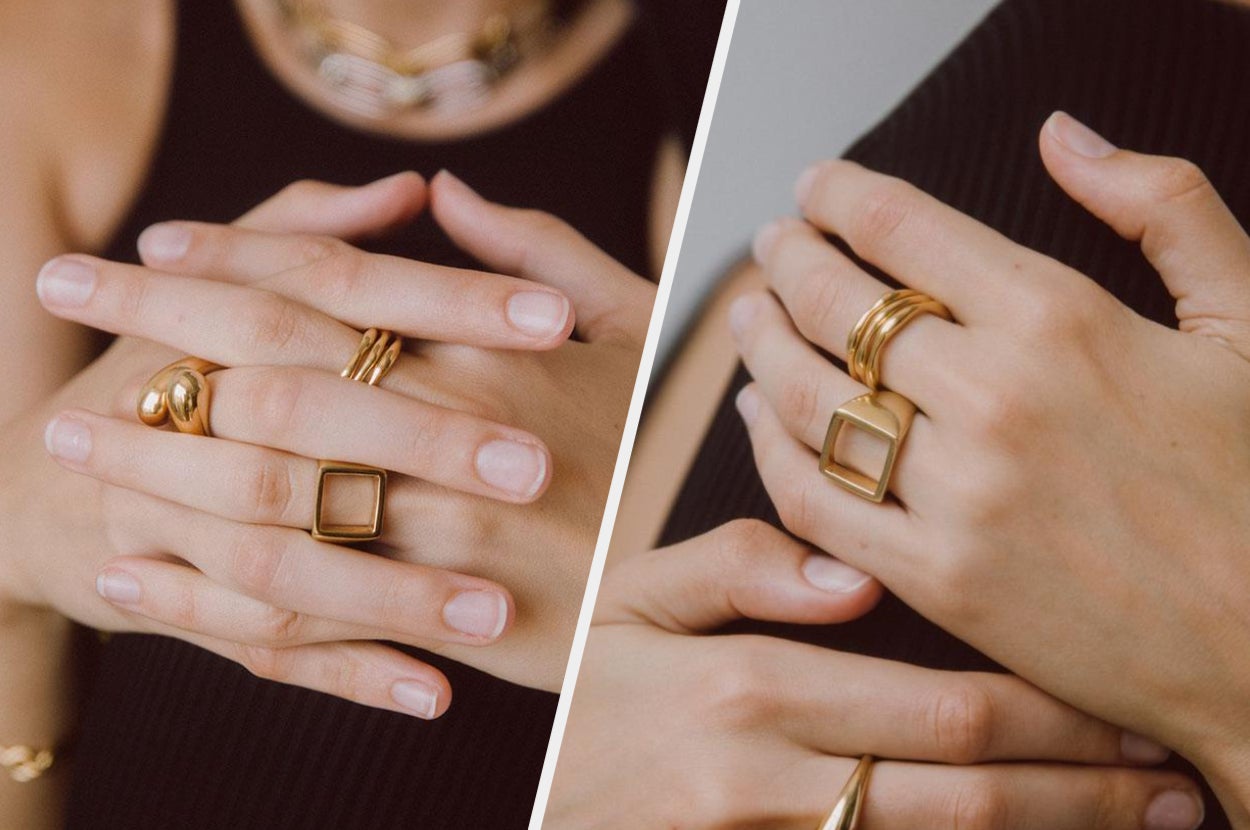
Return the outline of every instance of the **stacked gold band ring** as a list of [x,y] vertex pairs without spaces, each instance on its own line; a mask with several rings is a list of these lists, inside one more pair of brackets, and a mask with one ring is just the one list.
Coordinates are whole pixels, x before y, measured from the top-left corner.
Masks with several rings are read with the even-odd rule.
[[[383,469],[344,462],[321,460],[319,464],[313,525],[309,532],[316,540],[337,543],[356,543],[376,540],[382,534],[386,495],[387,472]],[[371,328],[365,332],[355,353],[340,374],[344,378],[362,382],[376,386],[392,369],[402,349],[403,339],[389,331]],[[371,484],[375,496],[370,514],[365,522],[351,524],[327,522],[325,514],[326,492],[331,480],[337,478],[364,480]]]
[[837,800],[828,816],[822,821],[816,830],[855,830],[860,820],[874,759],[867,755],[862,757],[840,793]]
[[[899,451],[914,418],[916,406],[906,398],[893,392],[881,391],[881,361],[885,346],[902,328],[922,314],[932,314],[950,321],[951,315],[944,305],[922,292],[906,289],[887,293],[865,312],[847,336],[847,369],[851,378],[867,386],[871,392],[855,398],[839,407],[830,419],[819,464],[821,472],[852,493],[876,503],[884,501]],[[837,462],[837,439],[848,426],[865,431],[885,441],[888,449],[881,473],[876,478]]]
[[171,423],[179,432],[207,436],[212,435],[209,421],[210,389],[206,376],[224,367],[195,357],[185,357],[157,372],[145,385],[141,391],[137,407],[138,418],[146,425],[156,427]]

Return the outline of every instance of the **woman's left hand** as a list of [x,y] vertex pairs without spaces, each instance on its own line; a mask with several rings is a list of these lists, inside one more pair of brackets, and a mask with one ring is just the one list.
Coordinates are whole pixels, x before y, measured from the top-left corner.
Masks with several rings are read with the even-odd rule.
[[[1140,317],[1084,275],[1024,247],[895,179],[840,161],[823,162],[801,177],[797,193],[806,221],[782,220],[760,231],[755,251],[778,298],[756,293],[736,301],[730,320],[754,383],[738,398],[764,482],[789,530],[876,577],[917,610],[1031,681],[1073,705],[1174,747],[1198,764],[1245,826],[1250,795],[1250,305],[1250,240],[1199,169],[1186,161],[1122,152],[1065,115],[1056,114],[1041,132],[1041,153],[1052,176],[1068,193],[1124,237],[1138,242],[1178,303],[1179,332]],[[864,260],[950,307],[954,322],[923,314],[890,341],[884,352],[883,383],[920,407],[894,471],[891,501],[873,505],[822,476],[816,459],[835,408],[866,390],[814,350],[813,343],[845,360],[847,335],[862,313],[889,289],[826,241],[821,232],[838,235]],[[860,441],[847,446],[854,467],[871,455]]]

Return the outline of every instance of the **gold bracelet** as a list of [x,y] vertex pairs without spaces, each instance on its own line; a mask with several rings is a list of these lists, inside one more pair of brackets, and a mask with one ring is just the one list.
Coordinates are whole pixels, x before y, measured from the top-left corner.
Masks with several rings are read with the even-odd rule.
[[51,749],[36,750],[26,745],[0,746],[0,766],[6,770],[13,781],[20,783],[26,783],[38,778],[54,764],[54,755]]

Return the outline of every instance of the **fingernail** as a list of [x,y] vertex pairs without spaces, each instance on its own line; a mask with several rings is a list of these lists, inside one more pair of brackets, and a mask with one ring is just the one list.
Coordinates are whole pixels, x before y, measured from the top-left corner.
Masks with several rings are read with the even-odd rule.
[[752,251],[754,259],[757,264],[763,265],[774,247],[782,231],[782,225],[780,221],[774,220],[765,225],[757,231],[752,243]]
[[523,498],[529,498],[535,495],[543,485],[547,472],[547,455],[534,445],[508,440],[494,440],[480,447],[475,458],[477,472],[484,482]]
[[1196,830],[1202,823],[1205,810],[1202,802],[1194,793],[1175,790],[1162,793],[1154,798],[1146,812],[1144,824],[1145,830]]
[[495,639],[501,634],[507,621],[507,602],[503,595],[493,591],[468,591],[456,595],[443,608],[443,619],[448,626],[464,634],[489,639]]
[[140,234],[137,244],[141,256],[144,261],[150,261],[171,263],[179,261],[186,255],[192,240],[192,232],[187,228],[176,224],[162,223],[148,227]]
[[1047,123],[1047,128],[1056,140],[1074,153],[1090,158],[1104,158],[1116,152],[1117,147],[1082,123],[1066,113],[1059,111],[1051,116]]
[[543,291],[526,291],[513,294],[506,303],[506,314],[510,323],[519,330],[531,336],[546,338],[553,337],[563,332],[568,320],[570,306],[568,299],[559,294]]
[[753,386],[745,386],[738,394],[735,399],[735,406],[743,419],[749,426],[755,421],[759,410],[759,395]]
[[849,593],[857,590],[869,582],[871,577],[829,556],[821,554],[813,554],[808,556],[802,567],[802,571],[808,582],[819,589],[835,593]]
[[434,178],[434,180],[443,180],[449,186],[458,191],[463,195],[474,198],[481,198],[478,193],[461,179],[449,171],[445,169],[439,171]]
[[1132,732],[1123,732],[1121,738],[1121,749],[1122,755],[1126,760],[1137,763],[1150,764],[1156,764],[1167,760],[1171,753],[1169,749],[1151,740]]
[[796,182],[794,192],[797,203],[801,206],[805,204],[812,190],[819,173],[819,165],[813,165],[805,170],[799,177]]
[[45,304],[69,308],[83,307],[90,300],[96,285],[96,272],[93,266],[82,260],[71,257],[57,257],[44,265],[38,275],[36,285],[37,294]]
[[141,586],[137,579],[123,571],[110,569],[103,571],[97,576],[96,589],[100,596],[111,602],[123,604],[134,604],[140,601],[141,595]]
[[758,295],[750,293],[736,298],[731,305],[729,312],[729,322],[732,333],[737,337],[741,337],[749,327],[759,311],[760,299]]
[[62,460],[74,463],[83,463],[89,458],[92,448],[91,432],[87,426],[79,421],[57,416],[50,421],[45,430],[45,445],[49,454]]
[[420,681],[409,680],[393,683],[390,692],[393,700],[399,705],[413,714],[424,719],[431,719],[435,717],[438,701],[438,690],[430,685]]

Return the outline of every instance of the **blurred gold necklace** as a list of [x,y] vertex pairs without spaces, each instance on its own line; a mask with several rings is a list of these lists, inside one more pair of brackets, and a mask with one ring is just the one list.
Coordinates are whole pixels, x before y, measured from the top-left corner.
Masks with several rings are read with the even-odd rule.
[[417,47],[400,48],[383,36],[358,25],[329,15],[318,0],[277,0],[280,7],[307,60],[336,95],[338,102],[346,109],[365,117],[382,118],[418,108],[456,114],[476,109],[486,104],[495,85],[525,58],[547,46],[556,27],[548,0],[538,0],[519,15],[491,14],[477,32],[449,34]]

